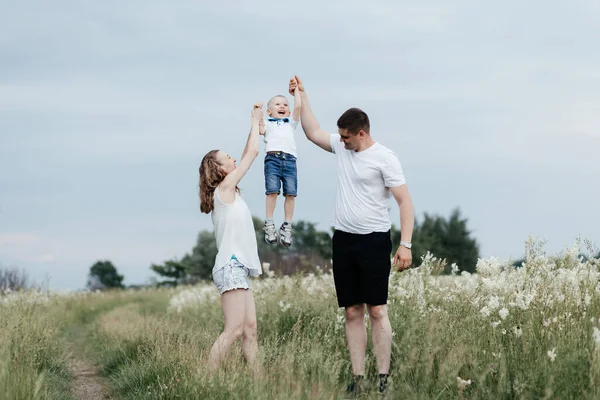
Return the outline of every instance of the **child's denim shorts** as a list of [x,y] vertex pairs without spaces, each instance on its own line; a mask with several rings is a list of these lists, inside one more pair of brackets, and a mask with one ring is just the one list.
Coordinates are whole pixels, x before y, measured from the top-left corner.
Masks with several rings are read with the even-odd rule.
[[282,152],[270,152],[265,156],[264,163],[264,170],[266,194],[280,194],[281,183],[283,183],[283,195],[297,196],[297,172],[296,157],[290,154]]
[[232,258],[225,266],[218,270],[213,275],[213,280],[221,296],[224,292],[236,289],[250,289],[249,270],[241,263],[236,258]]

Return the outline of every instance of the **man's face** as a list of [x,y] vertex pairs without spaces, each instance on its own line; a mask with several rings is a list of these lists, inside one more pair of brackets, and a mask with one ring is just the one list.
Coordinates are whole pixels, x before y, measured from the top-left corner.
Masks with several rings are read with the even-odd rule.
[[340,134],[340,142],[344,142],[345,149],[355,151],[360,148],[360,143],[364,135],[364,131],[360,130],[358,134],[348,133],[348,129],[338,129],[338,133]]

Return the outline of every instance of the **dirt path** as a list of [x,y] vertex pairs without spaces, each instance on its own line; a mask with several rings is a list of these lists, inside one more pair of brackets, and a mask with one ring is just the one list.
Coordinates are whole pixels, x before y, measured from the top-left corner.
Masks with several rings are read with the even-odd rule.
[[109,395],[109,381],[99,373],[98,367],[72,353],[69,365],[73,377],[72,386],[72,394],[76,399],[89,400],[99,400],[112,399]]
[[[119,316],[119,310],[130,310],[132,306],[137,310],[138,305],[128,304],[109,308],[78,324],[74,324],[66,331],[64,339],[64,345],[69,353],[68,362],[70,371],[73,378],[71,382],[71,393],[74,399],[89,400],[101,400],[114,399],[111,395],[111,385],[109,379],[100,373],[101,365],[98,361],[100,357],[98,353],[99,349],[95,346],[93,337],[106,315],[117,315],[116,323],[121,327],[123,320]],[[128,319],[131,315],[127,314]]]

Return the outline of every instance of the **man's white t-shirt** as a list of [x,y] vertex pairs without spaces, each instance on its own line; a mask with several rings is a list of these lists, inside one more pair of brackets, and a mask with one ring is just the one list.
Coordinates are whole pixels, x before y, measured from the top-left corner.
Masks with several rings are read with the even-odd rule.
[[330,141],[332,151],[337,157],[338,177],[334,217],[334,229],[349,233],[358,234],[368,234],[374,232],[386,232],[392,227],[388,209],[388,200],[390,196],[389,188],[399,186],[406,183],[400,161],[394,152],[377,142],[367,149],[359,152],[346,150],[339,134],[331,134]]
[[275,121],[268,119],[265,120],[265,132],[264,136],[265,152],[274,151],[281,151],[292,155],[297,158],[296,142],[295,141],[294,132],[299,124],[297,120],[295,122],[291,116],[287,118],[288,122],[284,122],[282,118]]

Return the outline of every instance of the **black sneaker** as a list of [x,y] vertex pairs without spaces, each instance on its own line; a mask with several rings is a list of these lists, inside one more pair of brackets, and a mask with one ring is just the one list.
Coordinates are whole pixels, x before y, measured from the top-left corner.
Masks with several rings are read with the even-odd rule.
[[388,384],[388,378],[389,374],[379,374],[379,380],[378,393],[383,395],[384,394],[387,392]]
[[352,398],[356,398],[359,397],[362,391],[362,384],[363,376],[361,375],[355,375],[353,378],[352,382],[348,385],[347,390],[347,394],[349,394]]

